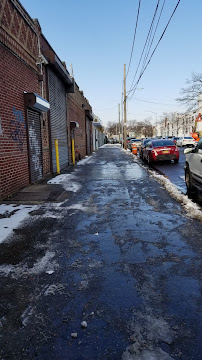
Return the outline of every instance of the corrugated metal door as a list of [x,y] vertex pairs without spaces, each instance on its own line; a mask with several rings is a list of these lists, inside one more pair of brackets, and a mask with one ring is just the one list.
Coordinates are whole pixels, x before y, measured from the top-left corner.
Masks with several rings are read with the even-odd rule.
[[62,169],[68,165],[68,145],[67,126],[66,97],[66,93],[65,88],[62,82],[55,74],[51,69],[48,69],[49,89],[50,116],[51,130],[52,154],[52,158],[53,172],[56,172],[57,168],[56,167],[55,144],[55,140],[58,140],[60,169]]
[[31,183],[32,183],[42,178],[43,173],[43,169],[42,165],[43,163],[42,156],[42,148],[41,127],[41,122],[40,113],[30,109],[28,109],[27,112],[28,123],[29,141],[29,153],[30,165]]

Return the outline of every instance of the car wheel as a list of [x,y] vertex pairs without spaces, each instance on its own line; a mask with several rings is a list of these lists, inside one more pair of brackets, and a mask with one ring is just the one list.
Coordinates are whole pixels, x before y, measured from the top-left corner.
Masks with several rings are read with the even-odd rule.
[[191,192],[193,190],[192,177],[189,167],[186,167],[185,170],[185,181],[188,193],[189,192]]
[[177,163],[179,162],[179,159],[174,159],[174,162]]

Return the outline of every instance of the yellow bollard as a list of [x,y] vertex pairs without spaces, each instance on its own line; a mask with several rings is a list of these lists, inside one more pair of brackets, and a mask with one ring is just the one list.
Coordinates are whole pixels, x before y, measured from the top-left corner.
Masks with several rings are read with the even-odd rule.
[[57,174],[60,174],[60,170],[59,157],[58,141],[59,140],[55,140],[55,146],[56,158],[56,162]]
[[75,164],[75,152],[74,143],[74,139],[72,139],[72,160],[74,166]]

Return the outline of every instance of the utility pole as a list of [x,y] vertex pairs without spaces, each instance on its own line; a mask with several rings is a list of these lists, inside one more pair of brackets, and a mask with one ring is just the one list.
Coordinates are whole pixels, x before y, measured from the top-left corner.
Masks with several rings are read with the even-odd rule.
[[126,66],[124,63],[124,148],[127,149],[126,132],[127,134],[126,129]]
[[119,127],[119,144],[120,142],[120,134],[121,130],[120,123],[120,104],[118,104],[118,113]]

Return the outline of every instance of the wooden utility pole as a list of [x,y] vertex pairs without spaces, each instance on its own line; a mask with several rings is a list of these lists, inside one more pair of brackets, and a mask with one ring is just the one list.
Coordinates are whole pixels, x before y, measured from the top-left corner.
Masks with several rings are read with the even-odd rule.
[[124,63],[124,148],[127,149],[127,142],[126,137],[127,133],[126,129],[127,131],[126,126],[126,66]]
[[120,104],[118,104],[118,114],[119,128],[119,144],[120,142],[120,135],[121,131],[120,122]]

